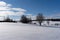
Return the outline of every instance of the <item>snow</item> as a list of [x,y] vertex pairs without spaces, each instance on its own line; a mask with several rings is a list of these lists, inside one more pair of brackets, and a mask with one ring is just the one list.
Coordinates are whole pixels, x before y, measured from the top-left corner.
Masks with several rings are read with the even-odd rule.
[[53,26],[49,27],[50,26],[42,26],[29,24],[16,23],[0,23],[0,40],[60,40],[60,28],[56,26],[57,27]]

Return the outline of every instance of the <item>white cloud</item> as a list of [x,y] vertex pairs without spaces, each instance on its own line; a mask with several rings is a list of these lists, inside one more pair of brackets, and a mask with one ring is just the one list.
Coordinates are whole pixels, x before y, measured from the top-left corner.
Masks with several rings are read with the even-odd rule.
[[56,13],[45,17],[47,19],[56,18],[60,18],[60,13]]
[[17,8],[13,7],[12,9],[12,5],[7,3],[3,1],[0,1],[0,18],[1,20],[4,19],[4,15],[6,18],[6,16],[11,15],[19,16],[25,14],[26,10],[21,8]]
[[7,2],[1,1],[0,2],[0,6],[4,7],[7,6],[8,6],[8,7],[13,5],[9,4],[5,3]]
[[7,4],[5,2],[1,1],[0,2],[0,6],[7,6]]
[[8,11],[12,9],[8,7],[0,7],[0,11]]
[[27,15],[27,18],[31,18],[32,20],[36,20],[36,15],[28,14],[24,14]]
[[22,12],[27,11],[21,8],[12,8],[12,10],[13,10]]
[[8,7],[13,6],[11,4],[7,4]]
[[13,8],[10,6],[14,6],[3,1],[0,1],[0,16],[4,16],[11,15],[19,15],[17,16],[22,15],[27,11],[25,9],[19,8]]

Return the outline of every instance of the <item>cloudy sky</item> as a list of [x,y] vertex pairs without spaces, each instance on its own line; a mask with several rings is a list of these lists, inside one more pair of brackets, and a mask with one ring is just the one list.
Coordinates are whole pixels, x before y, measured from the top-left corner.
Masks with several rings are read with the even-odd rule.
[[10,18],[17,19],[22,15],[26,13],[24,12],[28,11],[24,9],[19,7],[15,7],[11,4],[1,0],[0,3],[0,19],[6,19],[4,18],[9,16]]
[[19,17],[24,14],[32,16],[30,15],[33,15],[34,16],[38,14],[39,13],[43,13],[45,15],[43,16],[50,17],[60,17],[60,1],[58,0],[0,0],[0,19],[4,19],[2,18],[10,16],[8,17],[15,19],[21,18]]

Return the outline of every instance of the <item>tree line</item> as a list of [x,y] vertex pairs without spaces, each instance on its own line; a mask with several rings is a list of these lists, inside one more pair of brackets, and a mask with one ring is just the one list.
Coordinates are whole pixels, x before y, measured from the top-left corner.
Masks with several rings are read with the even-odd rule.
[[[32,23],[33,20],[32,19],[27,17],[26,15],[22,15],[20,20],[19,21],[20,22],[28,24],[26,23]],[[42,21],[43,23],[44,17],[42,13],[38,13],[36,17],[36,19],[40,25],[41,26]],[[18,21],[13,21],[15,20],[9,18],[8,16],[7,18],[2,21],[0,21],[1,22],[16,22]]]
[[[40,27],[43,21],[44,21],[44,17],[42,13],[39,13],[36,17],[36,22],[37,20],[40,25]],[[24,15],[22,15],[20,22],[25,23],[31,23],[33,20],[30,18],[28,18]]]

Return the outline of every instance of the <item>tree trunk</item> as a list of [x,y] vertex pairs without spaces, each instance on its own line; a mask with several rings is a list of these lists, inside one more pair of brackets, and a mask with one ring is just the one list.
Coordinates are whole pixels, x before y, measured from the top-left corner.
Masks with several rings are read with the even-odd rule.
[[41,22],[39,23],[40,25],[41,27]]

